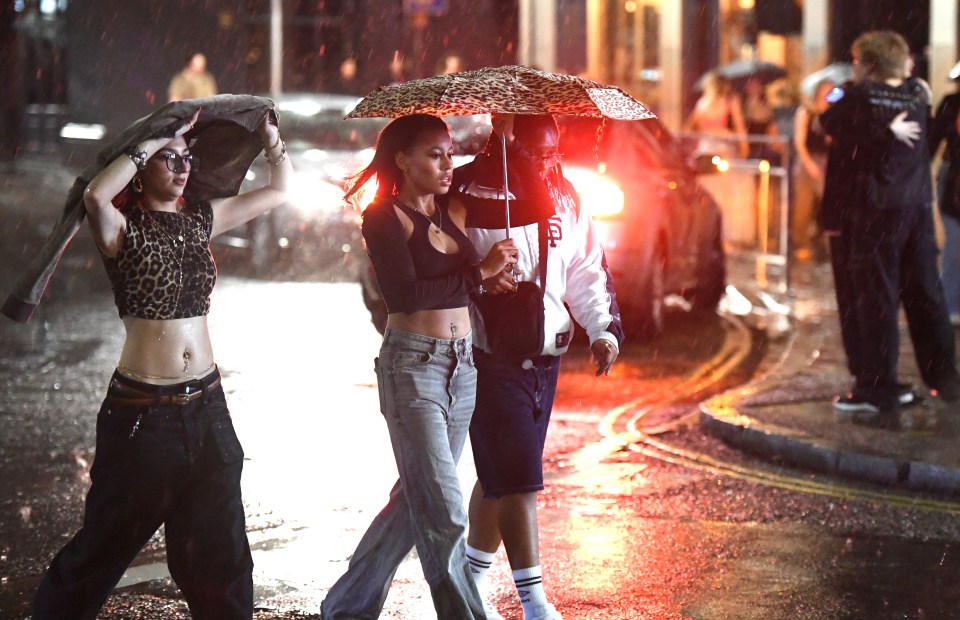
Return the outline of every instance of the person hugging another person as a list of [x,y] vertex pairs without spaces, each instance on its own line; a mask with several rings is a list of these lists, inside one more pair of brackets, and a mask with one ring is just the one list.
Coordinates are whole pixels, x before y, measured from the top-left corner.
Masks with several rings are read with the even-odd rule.
[[[845,350],[854,380],[852,391],[835,399],[834,409],[853,415],[853,421],[892,430],[901,428],[900,406],[914,400],[911,388],[898,382],[899,339],[898,308],[903,303],[918,368],[925,383],[944,400],[960,400],[960,382],[955,363],[955,343],[937,271],[937,252],[933,226],[930,160],[926,132],[932,94],[924,81],[906,75],[910,49],[901,35],[891,31],[870,31],[857,38],[852,47],[855,81],[830,93],[831,106],[821,114],[821,123],[832,140],[829,168],[845,170],[841,178],[828,172],[828,190],[842,200],[825,199],[825,232],[842,243],[832,243],[832,257]],[[846,159],[834,162],[834,152]]]

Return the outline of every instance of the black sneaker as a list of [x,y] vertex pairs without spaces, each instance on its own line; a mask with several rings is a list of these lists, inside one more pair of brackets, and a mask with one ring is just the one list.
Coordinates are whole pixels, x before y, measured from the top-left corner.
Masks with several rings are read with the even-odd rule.
[[835,397],[833,401],[833,406],[836,410],[849,413],[855,413],[859,412],[868,413],[879,413],[881,408],[877,405],[872,403],[861,397],[850,394],[846,394],[848,395]]

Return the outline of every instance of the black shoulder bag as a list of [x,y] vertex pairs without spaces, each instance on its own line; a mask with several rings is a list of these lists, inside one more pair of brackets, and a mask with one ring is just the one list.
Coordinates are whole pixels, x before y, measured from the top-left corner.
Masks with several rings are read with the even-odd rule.
[[[537,356],[542,353],[544,341],[544,290],[534,282],[522,281],[518,283],[516,291],[500,294],[484,294],[477,297],[476,304],[483,320],[489,352],[500,357],[523,359]],[[547,239],[548,220],[538,221],[539,268],[540,282],[546,288]]]

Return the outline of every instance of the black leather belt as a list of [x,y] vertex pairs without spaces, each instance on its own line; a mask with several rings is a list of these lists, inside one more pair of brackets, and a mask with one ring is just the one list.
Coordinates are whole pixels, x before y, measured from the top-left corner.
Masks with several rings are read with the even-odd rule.
[[[110,402],[122,406],[149,406],[184,405],[202,397],[207,392],[219,386],[222,381],[219,375],[206,385],[198,382],[190,382],[182,386],[182,391],[174,394],[159,394],[137,388],[116,380],[112,382],[111,388],[116,392],[117,396],[111,397]],[[161,391],[164,386],[157,386],[157,392]]]

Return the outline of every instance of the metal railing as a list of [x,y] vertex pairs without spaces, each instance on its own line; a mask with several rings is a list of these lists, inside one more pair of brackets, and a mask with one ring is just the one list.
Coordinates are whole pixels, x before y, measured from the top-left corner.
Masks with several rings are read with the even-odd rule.
[[733,135],[716,136],[698,133],[683,134],[684,140],[696,145],[696,153],[716,155],[717,175],[702,175],[699,180],[720,206],[724,221],[724,241],[729,250],[750,254],[755,263],[756,282],[761,286],[785,292],[790,284],[790,213],[791,153],[790,138],[785,136],[749,135],[743,138]]

